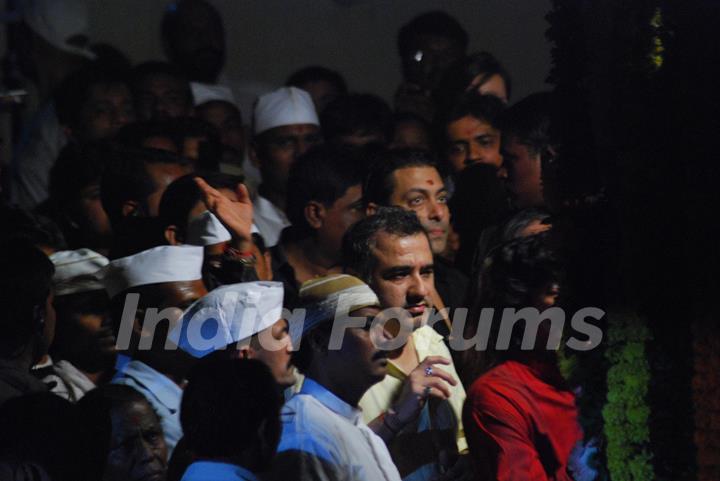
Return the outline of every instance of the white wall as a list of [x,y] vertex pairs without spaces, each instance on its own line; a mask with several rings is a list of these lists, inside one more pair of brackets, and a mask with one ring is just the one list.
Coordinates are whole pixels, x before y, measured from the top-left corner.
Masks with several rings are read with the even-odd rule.
[[[485,49],[493,53],[505,64],[513,79],[515,100],[531,92],[547,88],[544,82],[549,70],[550,48],[544,36],[547,24],[544,18],[550,7],[550,0],[342,0],[338,2],[331,0],[210,0],[223,15],[227,34],[228,56],[226,71],[230,78],[241,80],[254,80],[280,85],[293,70],[312,63],[336,69],[346,77],[351,90],[373,92],[390,99],[400,79],[400,68],[396,50],[396,33],[400,26],[418,14],[431,9],[442,9],[458,18],[470,35],[470,51]],[[93,40],[109,42],[127,53],[134,62],[163,58],[159,38],[159,23],[166,0],[88,0],[91,18],[91,33]]]

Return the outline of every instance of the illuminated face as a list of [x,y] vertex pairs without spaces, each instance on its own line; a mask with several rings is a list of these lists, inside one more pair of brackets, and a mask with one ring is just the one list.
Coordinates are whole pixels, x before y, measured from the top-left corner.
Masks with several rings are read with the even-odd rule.
[[370,285],[379,297],[383,309],[400,307],[406,309],[413,318],[417,326],[427,307],[433,306],[430,297],[434,287],[434,273],[433,257],[427,237],[424,233],[405,237],[400,237],[383,232],[379,232],[376,237],[376,241],[373,253],[375,260],[375,265],[371,277]]
[[485,121],[469,115],[448,123],[446,131],[449,146],[447,153],[447,158],[454,172],[458,172],[470,165],[478,163],[483,163],[492,165],[499,169],[502,167],[503,159],[500,153],[500,132]]
[[436,168],[427,166],[421,167],[410,167],[396,170],[393,174],[394,189],[390,199],[390,204],[414,211],[428,235],[433,253],[438,254],[445,250],[448,236],[450,215],[447,203],[448,199],[448,194],[443,181]]
[[271,326],[257,334],[257,342],[252,343],[252,349],[249,358],[257,359],[267,365],[273,375],[277,384],[283,388],[291,386],[296,382],[294,368],[291,363],[291,354],[293,346],[289,331],[288,321],[284,319],[280,319]]

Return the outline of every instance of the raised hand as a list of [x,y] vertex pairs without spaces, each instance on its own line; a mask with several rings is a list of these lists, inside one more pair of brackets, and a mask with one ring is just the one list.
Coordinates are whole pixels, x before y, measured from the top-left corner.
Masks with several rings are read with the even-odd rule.
[[195,177],[195,181],[197,185],[201,190],[203,194],[203,201],[209,211],[213,213],[230,232],[236,240],[243,242],[247,242],[251,241],[251,232],[253,217],[253,206],[246,186],[242,184],[238,184],[236,188],[237,201],[230,200],[216,189],[212,187],[201,178]]

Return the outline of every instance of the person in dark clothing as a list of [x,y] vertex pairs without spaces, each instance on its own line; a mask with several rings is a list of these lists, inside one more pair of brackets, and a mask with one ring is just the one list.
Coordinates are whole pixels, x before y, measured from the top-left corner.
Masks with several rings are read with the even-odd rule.
[[31,375],[30,368],[46,354],[50,332],[54,331],[55,313],[52,304],[52,280],[54,266],[44,253],[35,247],[21,240],[5,242],[0,247],[0,303],[3,307],[3,312],[0,318],[0,392],[0,405],[8,400],[25,394],[46,391],[48,387]]
[[273,266],[273,280],[283,282],[286,295],[285,305],[291,306],[302,283],[315,277],[339,272],[342,237],[350,226],[363,217],[361,194],[363,161],[354,150],[327,145],[314,148],[298,159],[291,169],[288,185],[287,215],[292,225],[283,231],[280,242],[271,249]]

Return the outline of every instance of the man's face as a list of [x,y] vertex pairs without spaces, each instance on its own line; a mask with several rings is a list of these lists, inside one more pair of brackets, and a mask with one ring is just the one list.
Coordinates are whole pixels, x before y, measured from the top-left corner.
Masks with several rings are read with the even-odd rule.
[[448,38],[434,35],[420,35],[415,39],[414,47],[402,56],[403,69],[406,81],[417,85],[425,89],[432,89],[436,87],[449,67],[461,59],[464,53],[458,43]]
[[361,185],[358,184],[347,189],[344,195],[324,210],[324,216],[321,227],[317,231],[318,240],[322,243],[329,252],[340,253],[343,236],[349,228],[363,217],[364,213],[362,206],[362,194]]
[[135,114],[132,97],[127,87],[121,83],[112,83],[110,84],[97,84],[92,86],[88,92],[88,96],[81,109],[80,116],[80,125],[73,131],[73,135],[82,141],[106,139],[112,137],[125,125],[135,120]]
[[257,146],[257,155],[262,175],[263,184],[279,192],[285,192],[290,168],[297,158],[313,146],[322,142],[321,130],[317,125],[309,124],[296,124],[286,126],[276,127],[260,134],[256,140]]
[[211,101],[198,108],[196,114],[197,117],[215,126],[220,134],[220,139],[222,144],[233,149],[242,155],[245,148],[245,139],[241,116],[239,111],[233,105],[223,101]]
[[424,166],[426,167],[410,167],[396,170],[393,174],[394,189],[390,199],[390,204],[415,212],[429,237],[433,254],[442,253],[445,249],[447,241],[449,226],[448,194],[443,181],[435,167]]
[[172,61],[182,67],[191,80],[207,83],[215,83],[225,63],[225,37],[223,25],[219,15],[207,2],[193,1],[185,1],[179,4],[176,20],[176,26],[169,39],[167,47]]
[[[329,351],[327,366],[338,376],[347,378],[347,373],[352,373],[352,377],[355,382],[361,382],[368,387],[383,380],[387,372],[388,359],[387,359],[388,351],[377,348],[379,336],[384,336],[382,329],[377,323],[374,327],[369,321],[364,328],[349,328],[345,330],[341,349]],[[370,322],[381,310],[376,307],[366,307],[350,312],[351,317],[368,317]]]
[[83,188],[79,193],[79,199],[76,210],[73,214],[73,221],[77,223],[85,233],[87,237],[93,245],[102,247],[109,245],[112,234],[111,225],[108,217],[101,203],[99,182],[94,182]]
[[427,307],[431,306],[430,295],[434,288],[433,257],[427,237],[424,233],[405,237],[396,236],[381,231],[376,236],[376,243],[373,252],[375,259],[375,266],[371,275],[370,285],[379,297],[383,309],[400,307],[406,309],[413,318],[415,325],[417,326]]
[[116,340],[112,328],[112,323],[108,313],[68,313],[63,313],[63,330],[66,334],[62,337],[68,345],[63,349],[70,361],[79,368],[88,372],[94,373],[113,368],[117,353],[115,345]]
[[251,345],[253,348],[249,357],[260,361],[267,365],[274,377],[277,384],[283,388],[292,386],[296,381],[294,368],[291,363],[292,342],[289,332],[288,322],[284,319],[280,319],[276,323],[257,334],[257,337]]
[[516,137],[511,137],[509,141],[503,147],[503,156],[506,163],[508,174],[508,184],[511,191],[515,194],[517,207],[524,208],[543,205],[543,194],[541,170],[541,159],[539,154],[534,153],[532,149],[528,146],[519,142]]
[[111,416],[112,432],[110,443],[110,449],[102,480],[107,481],[165,481],[167,466],[167,449],[163,435],[163,431],[157,416],[147,402],[136,402],[125,403],[112,410]]
[[478,163],[483,163],[492,165],[499,169],[502,167],[503,158],[500,153],[500,132],[485,121],[469,115],[448,123],[446,130],[448,145],[447,158],[454,172],[458,172],[470,165]]
[[155,186],[155,190],[147,199],[148,217],[157,217],[159,213],[159,206],[162,196],[168,185],[178,178],[190,173],[192,170],[190,166],[171,163],[157,163],[153,164],[147,164],[146,168]]
[[319,113],[332,101],[339,97],[340,93],[334,84],[323,80],[309,81],[299,87],[308,92],[313,100],[316,110]]
[[189,85],[182,79],[159,73],[145,76],[137,85],[136,107],[138,116],[141,120],[164,120],[181,117],[185,117],[191,115],[192,105],[190,95]]

